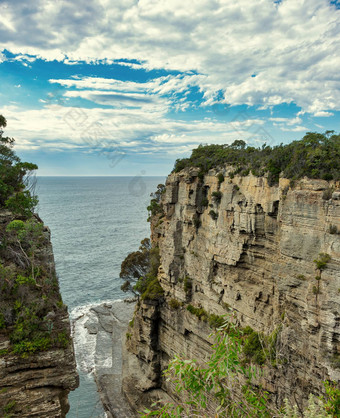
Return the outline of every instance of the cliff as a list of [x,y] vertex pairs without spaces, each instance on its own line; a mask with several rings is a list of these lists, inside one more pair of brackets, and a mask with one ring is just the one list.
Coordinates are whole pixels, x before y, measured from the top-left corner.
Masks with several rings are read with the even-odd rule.
[[68,393],[79,385],[72,342],[70,334],[70,325],[66,306],[62,304],[55,268],[49,230],[36,215],[29,219],[25,217],[15,217],[10,211],[0,210],[0,217],[0,376],[0,415],[10,417],[64,417],[68,411]]
[[[137,409],[147,404],[164,392],[176,399],[173,388],[166,382],[161,373],[175,354],[204,361],[210,354],[212,331],[208,322],[187,310],[188,304],[205,310],[207,314],[224,315],[232,308],[240,327],[249,327],[265,336],[277,334],[273,359],[264,362],[261,383],[268,392],[273,405],[280,406],[286,397],[302,406],[309,393],[320,394],[323,390],[322,381],[328,379],[340,382],[340,183],[332,181],[302,179],[294,183],[281,177],[278,185],[269,186],[266,177],[228,175],[233,168],[226,167],[221,171],[212,170],[202,179],[198,177],[199,170],[191,167],[169,175],[161,204],[163,212],[151,218],[152,241],[159,246],[161,263],[157,277],[165,293],[160,301],[142,301],[136,311],[129,333],[125,363],[124,390],[129,400]],[[326,257],[325,267],[319,270],[316,261],[323,257],[321,253]]]

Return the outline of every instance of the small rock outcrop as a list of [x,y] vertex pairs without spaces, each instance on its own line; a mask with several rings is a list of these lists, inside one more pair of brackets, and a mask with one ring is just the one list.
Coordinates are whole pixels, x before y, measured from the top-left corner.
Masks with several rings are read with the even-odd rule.
[[[232,309],[241,327],[249,327],[266,335],[277,333],[274,361],[265,364],[262,385],[269,392],[271,402],[279,407],[286,398],[303,405],[310,393],[319,394],[323,391],[322,380],[340,381],[340,217],[339,183],[321,180],[302,179],[293,183],[282,177],[278,185],[270,186],[265,177],[227,175],[232,170],[226,167],[221,171],[212,170],[202,179],[198,178],[199,169],[191,168],[169,175],[161,202],[162,212],[151,219],[151,239],[159,246],[161,261],[158,278],[165,293],[160,301],[142,301],[136,311],[127,342],[127,357],[124,380],[124,389],[130,401],[137,409],[165,393],[176,399],[174,391],[162,374],[170,359],[178,355],[203,361],[210,355],[212,331],[208,323],[201,320],[186,309],[189,304],[203,309],[210,314],[223,315]],[[320,270],[317,263],[321,256],[327,257],[326,267]]]

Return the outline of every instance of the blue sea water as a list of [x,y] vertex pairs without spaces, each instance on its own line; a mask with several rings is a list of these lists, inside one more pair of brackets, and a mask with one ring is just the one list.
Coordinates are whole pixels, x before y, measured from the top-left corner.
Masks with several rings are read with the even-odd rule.
[[[137,249],[141,240],[150,234],[146,208],[150,200],[150,195],[156,188],[159,183],[164,183],[165,177],[146,177],[39,177],[37,183],[37,192],[39,199],[38,211],[45,224],[50,227],[52,234],[52,242],[63,302],[68,305],[71,317],[85,309],[90,305],[104,301],[121,299],[127,296],[119,289],[123,281],[119,278],[120,264],[128,253]],[[93,378],[90,374],[80,370],[80,387],[69,395],[71,407],[68,417],[73,418],[103,417],[104,413],[99,398]]]

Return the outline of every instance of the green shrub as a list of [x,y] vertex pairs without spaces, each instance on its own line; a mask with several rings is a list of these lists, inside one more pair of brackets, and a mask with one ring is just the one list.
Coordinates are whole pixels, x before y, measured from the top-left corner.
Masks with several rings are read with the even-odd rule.
[[245,341],[243,351],[247,358],[250,359],[254,360],[257,364],[261,364],[260,365],[265,363],[266,357],[261,341],[259,334],[257,332],[253,331],[253,332],[249,333]]
[[217,214],[214,210],[210,210],[209,214],[213,220],[217,220],[218,216],[218,212]]
[[187,292],[187,294],[191,292],[192,288],[192,281],[189,277],[185,277],[184,280],[184,290],[186,294]]
[[201,225],[201,221],[199,217],[199,215],[195,214],[193,218],[193,222],[196,229],[198,229]]
[[218,191],[214,191],[213,193],[212,191],[212,196],[215,201],[215,202],[220,203],[222,196],[222,192]]
[[58,333],[56,338],[56,342],[58,347],[67,348],[70,342],[70,338],[69,337],[65,331]]
[[205,207],[209,205],[209,202],[207,198],[203,198],[201,204],[201,206]]
[[38,167],[34,164],[26,162],[22,162],[12,149],[14,143],[14,139],[8,137],[4,137],[4,132],[2,128],[7,127],[7,120],[0,114],[0,207],[6,207],[14,213],[26,217],[30,217],[37,203],[37,197],[31,194],[26,187],[30,185],[30,177],[32,174]]
[[325,269],[327,266],[327,264],[331,259],[330,255],[326,253],[320,253],[318,258],[312,261],[316,264],[316,268],[321,271]]
[[37,338],[31,341],[26,340],[16,344],[13,347],[13,353],[16,354],[21,355],[21,357],[25,358],[32,354],[33,354],[39,351],[45,351],[52,347],[52,341],[50,337],[40,337],[42,338]]
[[0,330],[6,328],[6,324],[4,316],[0,311]]
[[203,321],[206,322],[208,321],[209,315],[203,308],[194,307],[194,306],[190,304],[187,306],[187,310],[192,314],[195,315],[198,319]]
[[[174,171],[178,172],[186,167],[200,167],[199,177],[203,180],[205,174],[211,169],[230,165],[236,168],[228,175],[231,179],[237,174],[244,176],[248,175],[250,169],[254,175],[261,176],[267,173],[269,185],[277,184],[281,175],[288,179],[297,180],[304,177],[340,180],[340,135],[325,133],[308,132],[301,140],[271,147],[267,145],[257,148],[250,146],[240,146],[239,141],[235,141],[230,145],[201,145],[192,151],[191,157],[176,161]],[[324,196],[326,200],[330,199],[332,195]]]
[[198,178],[202,181],[203,181],[205,175],[204,171],[201,170],[198,174]]
[[16,279],[15,282],[17,286],[24,285],[36,285],[36,280],[30,276],[26,277],[19,274]]
[[329,229],[329,233],[332,234],[336,234],[338,233],[338,229],[336,225],[330,225]]
[[315,286],[313,286],[312,289],[312,291],[314,295],[318,295],[320,292],[320,291],[319,287]]
[[14,195],[8,198],[5,202],[6,208],[12,212],[17,215],[22,215],[28,217],[33,213],[34,209],[38,203],[38,197],[32,197],[29,191],[21,191],[23,192],[18,192]]
[[11,412],[15,407],[16,403],[16,401],[12,400],[6,404],[3,408],[3,411],[7,414]]
[[158,300],[163,296],[164,292],[164,291],[159,282],[157,278],[155,278],[149,282],[145,291],[141,296],[142,300]]
[[218,182],[219,184],[223,183],[225,178],[223,174],[221,173],[219,173],[218,176]]
[[323,200],[327,200],[331,199],[334,189],[332,188],[328,188],[324,190],[322,196]]
[[208,318],[208,322],[211,328],[219,328],[224,324],[226,320],[225,320],[224,316],[222,316],[214,314],[209,314]]
[[169,305],[171,309],[176,310],[180,308],[181,306],[181,302],[176,299],[173,298],[169,301]]

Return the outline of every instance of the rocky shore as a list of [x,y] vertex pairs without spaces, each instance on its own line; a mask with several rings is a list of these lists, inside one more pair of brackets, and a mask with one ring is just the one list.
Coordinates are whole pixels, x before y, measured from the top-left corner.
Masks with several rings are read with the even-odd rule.
[[135,307],[134,303],[119,301],[113,301],[91,306],[86,313],[76,319],[73,324],[73,331],[78,334],[82,333],[83,342],[81,343],[83,352],[80,361],[88,361],[87,370],[93,372],[98,389],[99,394],[108,418],[126,418],[135,417],[136,415],[131,409],[122,392],[122,346],[129,322],[133,316],[133,312]]

